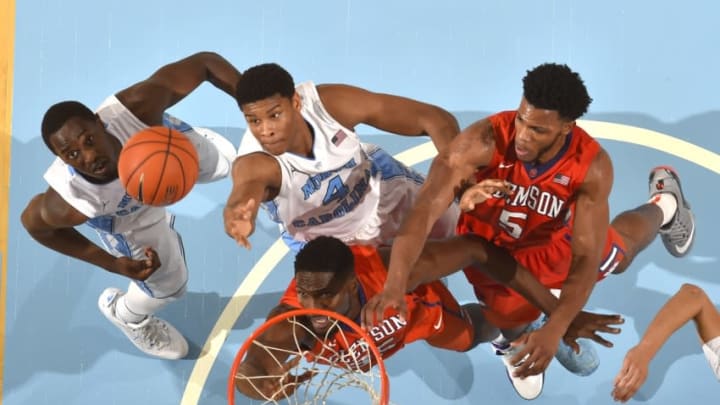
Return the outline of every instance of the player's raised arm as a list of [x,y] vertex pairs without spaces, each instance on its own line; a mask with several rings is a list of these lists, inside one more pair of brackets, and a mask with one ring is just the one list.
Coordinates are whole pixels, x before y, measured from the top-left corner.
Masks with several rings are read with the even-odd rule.
[[[258,400],[275,401],[291,396],[296,389],[302,386],[302,383],[312,377],[312,373],[308,371],[301,375],[296,376],[289,372],[302,360],[299,356],[290,358],[289,352],[298,352],[297,342],[304,340],[304,335],[308,333],[305,329],[293,326],[291,322],[280,322],[272,326],[256,339],[257,343],[250,346],[244,359],[240,364],[234,377],[236,389],[247,397]],[[281,304],[273,309],[268,316],[268,320],[293,308]]]
[[236,86],[241,74],[235,67],[221,56],[212,52],[200,52],[164,66],[160,68],[148,78],[129,87],[117,93],[116,96],[135,116],[148,125],[161,125],[163,112],[184,98],[204,82],[207,81],[234,98]]
[[254,231],[255,222],[260,203],[273,199],[279,191],[282,179],[279,163],[272,157],[262,152],[258,152],[238,157],[233,164],[232,171],[232,178],[233,186],[224,209],[224,224],[226,233],[246,248],[250,249],[249,237]]
[[400,135],[413,136],[429,135],[438,150],[444,149],[460,131],[456,120],[452,114],[437,106],[398,96],[373,92],[353,86],[336,84],[317,85],[318,93],[331,116],[347,128],[353,128],[359,124],[367,124],[382,130]]
[[472,177],[477,167],[485,165],[491,160],[495,146],[494,134],[490,121],[485,119],[473,124],[458,135],[447,149],[443,150],[433,161],[427,178],[419,193],[417,201],[405,218],[393,244],[385,290],[368,301],[363,310],[362,323],[366,327],[374,323],[374,319],[380,319],[387,308],[395,308],[404,316],[406,311],[403,296],[407,290],[408,278],[412,267],[418,258],[433,225],[452,202],[458,192],[469,182],[474,182]]

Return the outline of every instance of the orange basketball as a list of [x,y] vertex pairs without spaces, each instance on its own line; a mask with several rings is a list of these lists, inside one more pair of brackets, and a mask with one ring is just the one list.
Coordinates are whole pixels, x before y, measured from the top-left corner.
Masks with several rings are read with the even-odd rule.
[[132,136],[124,146],[119,156],[118,169],[119,178],[126,191],[130,196],[147,205],[160,206],[168,205],[178,201],[188,194],[196,182],[199,174],[199,164],[197,151],[189,139],[179,131],[165,127],[158,126],[145,129]]

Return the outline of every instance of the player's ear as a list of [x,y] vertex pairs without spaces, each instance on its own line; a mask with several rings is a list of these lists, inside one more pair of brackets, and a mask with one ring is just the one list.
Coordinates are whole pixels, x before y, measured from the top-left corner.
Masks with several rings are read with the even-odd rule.
[[298,95],[297,90],[293,95],[291,101],[294,109],[298,111],[301,111],[302,101],[299,94]]
[[350,284],[350,289],[352,293],[353,294],[357,294],[359,286],[358,280],[354,274],[349,282]]
[[576,121],[574,120],[570,121],[564,121],[563,126],[561,132],[564,134],[566,134],[573,130],[576,124]]

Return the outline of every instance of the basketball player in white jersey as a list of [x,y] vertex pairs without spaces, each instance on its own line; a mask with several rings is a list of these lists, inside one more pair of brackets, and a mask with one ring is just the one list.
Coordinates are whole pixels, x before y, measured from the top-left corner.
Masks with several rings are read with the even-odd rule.
[[[100,295],[98,304],[102,313],[114,324],[141,350],[150,355],[168,359],[182,358],[188,353],[188,343],[170,323],[153,316],[159,309],[183,295],[187,281],[187,272],[180,236],[172,229],[173,219],[164,208],[144,205],[127,195],[118,178],[117,164],[122,145],[135,133],[150,126],[164,125],[177,129],[190,138],[197,150],[200,163],[199,183],[214,181],[228,176],[235,153],[234,146],[227,140],[209,130],[193,127],[165,113],[166,109],[182,99],[206,80],[233,97],[239,73],[228,61],[213,53],[198,53],[161,68],[148,78],[107,98],[95,112],[76,101],[60,102],[49,108],[43,118],[41,131],[44,142],[57,157],[44,176],[50,187],[31,200],[22,215],[22,223],[33,238],[50,249],[95,265],[107,271],[131,278],[127,293],[115,288],[108,288]],[[74,228],[84,223],[88,224],[97,231],[107,251],[94,244]]]
[[[352,86],[334,84],[318,85],[308,82],[295,86],[291,75],[277,64],[263,64],[251,68],[244,72],[238,84],[236,99],[248,125],[232,170],[233,187],[224,211],[225,229],[240,245],[250,248],[248,237],[253,233],[259,203],[263,203],[271,218],[282,226],[283,236],[296,253],[304,243],[320,235],[333,236],[347,243],[390,244],[405,212],[411,206],[424,179],[420,174],[400,163],[379,147],[361,142],[354,130],[357,125],[366,124],[387,132],[410,136],[429,135],[438,150],[444,148],[459,131],[457,122],[451,114],[441,108],[402,97],[376,93]],[[434,227],[433,237],[443,238],[453,234],[459,212],[456,206],[452,206]]]

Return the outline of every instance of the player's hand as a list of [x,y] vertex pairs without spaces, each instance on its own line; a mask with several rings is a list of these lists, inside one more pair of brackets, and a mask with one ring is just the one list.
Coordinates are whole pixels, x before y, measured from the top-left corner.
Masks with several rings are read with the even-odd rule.
[[308,370],[298,376],[290,372],[294,368],[298,365],[303,356],[298,355],[266,372],[267,377],[256,375],[244,376],[241,371],[235,376],[235,385],[238,390],[247,396],[255,399],[269,401],[277,401],[292,396],[297,389],[304,383],[311,379],[317,372],[313,370]]
[[536,330],[526,333],[511,343],[512,346],[520,348],[511,360],[511,364],[518,365],[513,374],[517,377],[524,378],[544,372],[549,365],[557,351],[560,340],[562,335],[550,328],[544,326]]
[[620,325],[624,323],[622,316],[617,314],[611,315],[599,314],[582,311],[576,316],[563,337],[564,342],[572,348],[577,353],[579,353],[579,347],[576,341],[579,338],[585,338],[590,339],[608,348],[613,347],[611,342],[598,335],[598,332],[614,334],[619,334],[621,329],[612,325]]
[[257,205],[256,200],[252,198],[244,203],[239,203],[232,206],[228,205],[224,208],[224,224],[226,233],[235,240],[240,245],[250,250],[251,246],[248,238],[254,231],[255,224],[253,218],[254,213]]
[[509,183],[503,180],[497,179],[485,179],[464,191],[460,199],[459,207],[464,211],[470,211],[474,209],[476,205],[482,203],[493,196],[491,194],[498,192],[508,195],[512,194],[512,190]]
[[129,257],[119,257],[114,260],[113,265],[112,272],[123,275],[135,280],[143,281],[150,277],[161,265],[157,252],[148,246],[145,250],[146,259],[136,260]]
[[381,293],[377,294],[367,301],[361,312],[361,327],[367,330],[377,323],[383,320],[386,309],[393,309],[397,311],[402,320],[407,320],[407,308],[404,291],[400,289],[392,287],[386,287]]
[[614,388],[611,395],[615,401],[625,402],[632,398],[646,380],[648,373],[648,368],[650,360],[646,354],[637,346],[629,350],[625,357],[621,368],[614,380]]

